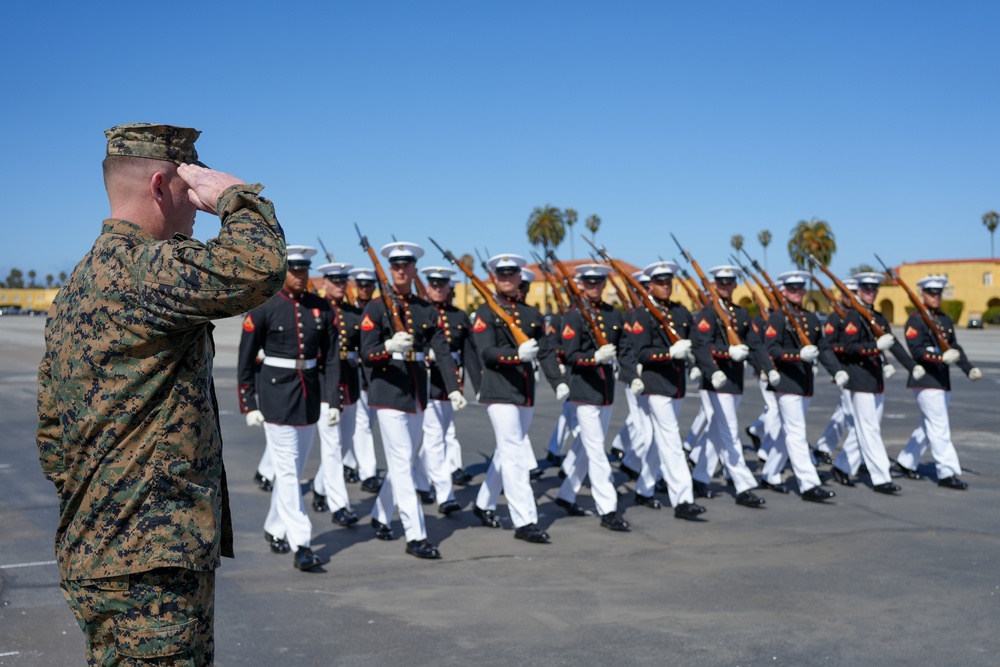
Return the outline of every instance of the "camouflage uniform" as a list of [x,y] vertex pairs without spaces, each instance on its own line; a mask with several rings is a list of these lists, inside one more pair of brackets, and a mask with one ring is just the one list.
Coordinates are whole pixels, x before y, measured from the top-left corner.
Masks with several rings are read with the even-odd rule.
[[[118,219],[105,219],[100,236],[57,295],[45,327],[46,350],[39,369],[38,424],[36,437],[43,473],[57,488],[60,510],[55,546],[64,591],[88,638],[88,660],[95,665],[122,648],[133,643],[145,658],[180,652],[192,632],[211,633],[213,579],[209,577],[223,555],[232,557],[232,536],[212,367],[214,348],[211,319],[233,316],[265,302],[281,287],[285,273],[285,239],[270,202],[259,196],[261,185],[233,185],[220,196],[216,207],[223,226],[218,237],[205,244],[179,234],[163,242],[133,223]],[[196,163],[193,129],[178,138],[153,126],[109,129],[109,154]],[[153,613],[146,613],[148,586],[188,590],[194,577],[203,593]],[[182,634],[176,626],[199,616],[207,623]],[[121,597],[132,598],[139,606],[123,609]],[[118,147],[114,140],[140,135]],[[211,640],[206,660],[211,663]]]

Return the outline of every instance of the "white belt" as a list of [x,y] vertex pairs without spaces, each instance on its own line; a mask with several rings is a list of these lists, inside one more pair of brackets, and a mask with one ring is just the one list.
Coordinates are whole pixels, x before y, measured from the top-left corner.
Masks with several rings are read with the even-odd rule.
[[291,359],[265,356],[262,362],[264,365],[281,368],[303,370],[311,369],[317,366],[317,359]]
[[414,352],[412,351],[408,353],[392,353],[392,359],[396,360],[415,361],[422,362],[425,358],[424,352]]

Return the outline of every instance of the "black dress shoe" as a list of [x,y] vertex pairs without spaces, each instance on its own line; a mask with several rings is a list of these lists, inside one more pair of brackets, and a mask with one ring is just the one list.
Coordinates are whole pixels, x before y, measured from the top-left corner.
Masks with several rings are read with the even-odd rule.
[[555,504],[563,509],[571,516],[584,516],[588,513],[584,509],[574,502],[570,502],[558,497],[555,500]]
[[566,472],[562,469],[560,468],[558,472],[558,476],[559,478],[564,480],[567,476]]
[[654,491],[658,493],[667,494],[669,493],[669,488],[667,484],[664,479],[660,479],[655,482]]
[[873,486],[873,490],[876,492],[889,495],[893,495],[902,489],[900,486],[890,482],[889,482]]
[[320,566],[321,562],[320,558],[314,555],[309,547],[300,547],[296,552],[294,559],[294,568],[304,571],[310,571]]
[[626,521],[615,512],[611,512],[602,516],[600,522],[601,526],[613,531],[617,531],[621,532],[628,531],[630,527],[629,523]]
[[452,472],[452,480],[454,485],[464,486],[468,485],[473,476],[461,468],[459,468]]
[[329,510],[329,505],[328,507],[326,496],[317,493],[313,490],[312,509],[317,512],[325,512]]
[[546,459],[552,466],[561,466],[563,461],[563,457],[558,455],[551,452],[547,452]]
[[359,517],[349,509],[345,508],[342,508],[332,513],[332,522],[341,526],[346,527],[353,525],[359,521]]
[[345,465],[343,467],[343,471],[344,479],[346,483],[356,483],[360,481],[358,473],[356,469]]
[[539,467],[535,467],[529,471],[529,480],[536,480],[540,479],[543,474],[543,470]]
[[846,473],[835,466],[831,468],[831,475],[834,480],[840,484],[846,486],[851,487],[855,487],[855,482],[851,480],[850,476]]
[[361,489],[366,492],[376,494],[380,491],[382,484],[382,480],[376,476],[374,476],[366,479],[361,482]]
[[752,508],[759,508],[766,504],[766,501],[762,498],[753,494],[751,490],[747,490],[738,494],[735,499],[736,504]]
[[461,510],[461,505],[455,500],[446,500],[444,503],[440,504],[438,510],[440,514],[447,516],[453,513]]
[[373,518],[371,522],[372,527],[375,529],[375,537],[378,539],[388,541],[394,540],[395,538],[390,526],[384,524]]
[[609,462],[614,463],[622,461],[625,455],[624,451],[613,446],[608,454],[608,458]]
[[634,470],[623,463],[619,464],[619,470],[624,473],[625,473],[628,478],[633,481],[637,480],[639,477],[639,472]]
[[436,503],[436,492],[434,489],[426,490],[417,489],[416,491],[420,499],[421,503],[425,505],[432,504]]
[[938,480],[938,486],[957,490],[968,490],[968,483],[955,476],[951,476]]
[[833,491],[824,488],[820,486],[815,486],[801,494],[802,500],[820,503],[832,498],[836,495]]
[[662,509],[662,503],[654,497],[650,496],[646,496],[636,493],[635,496],[635,504],[648,507],[654,509]]
[[278,538],[265,531],[264,534],[265,540],[269,543],[271,551],[274,553],[287,553],[291,550],[288,541],[284,538]]
[[904,466],[897,461],[896,460],[896,465],[900,470],[905,478],[914,480],[918,480],[922,478],[922,477],[916,470],[910,469]]
[[550,539],[548,534],[540,529],[536,524],[532,523],[515,529],[514,538],[534,543],[549,543]]
[[790,488],[784,483],[772,484],[763,479],[761,479],[759,484],[759,488],[765,489],[773,491],[777,493],[786,494],[790,493]]
[[253,480],[258,486],[262,491],[269,492],[273,491],[273,485],[272,481],[262,476],[259,472],[255,472]]
[[693,490],[696,497],[710,498],[715,498],[717,495],[711,488],[709,484],[695,480],[693,483]]
[[441,556],[436,546],[431,543],[426,539],[421,540],[412,540],[407,543],[406,548],[406,553],[424,559],[439,559]]
[[679,503],[674,509],[674,514],[675,518],[695,521],[699,520],[699,515],[703,514],[706,510],[706,508],[696,503]]
[[815,449],[810,449],[811,453],[818,463],[823,464],[833,464],[833,460],[830,453],[821,450]]
[[746,434],[750,437],[754,450],[759,450],[761,445],[761,441],[759,437],[751,431],[749,425],[745,430]]
[[493,528],[501,528],[501,524],[494,510],[484,510],[474,505],[473,508],[473,514],[482,521],[483,526]]

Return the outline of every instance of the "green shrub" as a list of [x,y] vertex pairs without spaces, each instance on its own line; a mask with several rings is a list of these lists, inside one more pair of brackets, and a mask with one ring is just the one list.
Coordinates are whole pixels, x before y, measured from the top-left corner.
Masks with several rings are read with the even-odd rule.
[[994,306],[986,310],[983,315],[983,322],[991,324],[1000,324],[1000,306]]
[[[954,323],[958,323],[964,307],[964,302],[957,300],[943,300],[941,304],[940,310],[950,318]],[[908,317],[914,313],[917,309],[912,305],[904,307]]]

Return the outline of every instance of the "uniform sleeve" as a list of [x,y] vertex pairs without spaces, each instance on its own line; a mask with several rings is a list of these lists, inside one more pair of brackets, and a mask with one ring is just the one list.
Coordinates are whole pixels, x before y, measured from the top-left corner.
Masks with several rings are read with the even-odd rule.
[[382,368],[388,366],[391,360],[391,356],[385,348],[384,342],[394,334],[389,326],[387,313],[381,300],[373,300],[365,307],[361,321],[360,354],[362,363],[368,368]]
[[258,308],[247,314],[244,318],[238,354],[237,374],[238,378],[238,397],[242,415],[259,408],[256,383],[259,367],[258,353],[263,348],[268,324],[265,309]]
[[320,352],[324,358],[325,387],[327,395],[323,399],[332,408],[341,409],[340,382],[340,372],[341,368],[340,357],[339,312],[331,309],[331,313],[328,322],[326,339],[320,343]]
[[466,328],[466,334],[463,344],[462,355],[464,370],[464,376],[472,385],[474,393],[478,395],[483,368],[481,360],[472,331],[472,325],[467,315],[463,311],[462,315]]
[[968,358],[964,350],[958,343],[956,338],[954,325],[949,318],[947,322],[949,332],[946,338],[946,340],[950,347],[959,351],[960,357],[956,365],[967,375],[972,370],[973,365]]
[[38,395],[37,404],[38,422],[36,432],[36,439],[42,471],[45,477],[56,486],[57,492],[61,493],[65,477],[65,469],[64,448],[62,440],[62,426],[52,384],[50,355],[46,353],[41,362],[38,375]]
[[[903,345],[894,336],[894,341],[892,346],[889,350],[893,355],[908,372],[912,371],[916,364]],[[880,323],[887,333],[892,333],[891,328],[887,320],[879,314]]]
[[744,342],[750,349],[750,354],[747,360],[753,368],[755,373],[767,372],[776,369],[767,341],[766,332],[761,332],[754,326],[751,319],[751,324],[743,334]]
[[904,335],[906,339],[909,350],[914,361],[923,364],[943,364],[941,353],[937,345],[936,339],[931,333],[927,325],[919,315],[915,313],[909,318]]
[[815,346],[820,350],[818,360],[831,376],[835,375],[838,371],[842,370],[839,360],[833,350],[831,343],[824,334],[822,327],[817,319],[813,334],[816,338]]
[[428,317],[433,326],[434,330],[430,340],[430,347],[434,350],[438,367],[445,385],[446,395],[460,390],[456,365],[451,353],[449,342],[440,322],[436,309],[432,306],[428,306]]
[[509,345],[498,345],[500,335],[506,338],[509,334],[506,330],[501,332],[495,323],[495,316],[486,306],[478,311],[476,322],[472,329],[475,340],[474,342],[484,366],[491,369],[497,369],[504,366],[518,365],[522,363],[516,352],[516,348],[509,347],[510,342],[505,340]]
[[[716,349],[717,318],[714,311],[710,314],[705,310],[701,310],[695,317],[691,337],[693,350],[698,367],[706,378],[710,377],[715,371],[720,369],[716,361],[719,356]],[[728,359],[728,351],[724,356]]]
[[615,308],[609,314],[604,315],[605,323],[609,320],[613,320],[613,325],[618,326],[619,335],[616,344],[616,355],[619,367],[619,378],[626,384],[628,384],[638,377],[636,366],[636,360],[634,354],[631,349],[630,340],[631,335],[624,327],[625,320],[621,313]]
[[566,365],[570,367],[594,367],[598,365],[594,357],[596,350],[595,346],[586,330],[582,316],[576,311],[572,311],[565,316],[560,334],[560,345]]
[[558,347],[553,340],[554,336],[547,331],[547,325],[543,322],[539,335],[536,339],[539,345],[538,363],[550,385],[554,390],[561,384],[567,381],[560,368],[558,351]]

